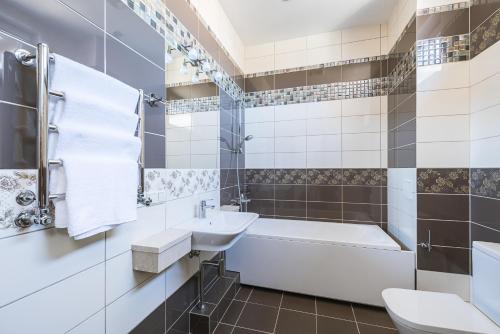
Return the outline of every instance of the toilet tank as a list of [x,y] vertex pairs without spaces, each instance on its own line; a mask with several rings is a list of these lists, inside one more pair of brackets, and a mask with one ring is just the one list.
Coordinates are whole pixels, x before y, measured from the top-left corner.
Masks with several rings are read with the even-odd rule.
[[500,327],[500,244],[487,242],[473,241],[473,252],[472,256],[473,264],[472,291],[472,303],[482,312],[492,320]]

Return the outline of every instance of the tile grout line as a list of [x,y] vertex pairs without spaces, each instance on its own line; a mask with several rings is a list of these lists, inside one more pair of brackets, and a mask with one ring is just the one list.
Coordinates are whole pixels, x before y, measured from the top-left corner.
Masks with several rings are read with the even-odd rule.
[[350,305],[353,315],[355,324],[356,324],[356,326],[358,334],[361,334],[359,328],[358,324],[354,310],[352,303]]
[[280,311],[282,304],[284,294],[283,290],[281,293],[281,297],[279,306],[277,315],[274,328],[273,330],[273,334],[277,333],[276,332],[276,330],[278,322]]
[[315,295],[314,299],[315,305],[315,334],[318,334],[318,320],[317,303],[317,298]]
[[[238,323],[242,315],[245,308],[246,308],[247,302],[249,299],[254,290],[253,287],[252,288],[249,294],[244,302],[244,304],[239,314],[233,327],[231,331],[231,334],[235,331],[234,330]],[[240,289],[241,291],[241,286]]]

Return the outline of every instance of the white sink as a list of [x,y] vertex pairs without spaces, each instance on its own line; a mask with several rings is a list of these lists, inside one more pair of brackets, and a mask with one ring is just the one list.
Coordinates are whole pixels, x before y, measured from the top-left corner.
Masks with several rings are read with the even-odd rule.
[[255,213],[229,212],[225,211],[217,211],[207,210],[207,219],[196,218],[185,224],[177,227],[192,231],[192,238],[191,242],[193,250],[206,251],[223,251],[228,249],[234,245],[254,221],[258,219],[259,215]]

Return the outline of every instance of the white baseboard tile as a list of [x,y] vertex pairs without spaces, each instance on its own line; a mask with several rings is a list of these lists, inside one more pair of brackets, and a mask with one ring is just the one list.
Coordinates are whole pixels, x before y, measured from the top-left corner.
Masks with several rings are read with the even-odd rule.
[[439,292],[456,294],[466,301],[470,301],[470,276],[468,275],[445,273],[421,270],[417,270],[417,289],[419,290]]

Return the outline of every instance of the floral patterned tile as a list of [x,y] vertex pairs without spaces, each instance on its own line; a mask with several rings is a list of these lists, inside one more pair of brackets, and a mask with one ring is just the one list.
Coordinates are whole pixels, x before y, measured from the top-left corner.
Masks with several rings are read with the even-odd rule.
[[145,169],[145,174],[144,185],[145,195],[153,200],[153,204],[161,203],[166,201],[166,169]]
[[36,201],[32,204],[28,206],[22,206],[16,203],[16,197],[22,190],[30,190],[36,193],[37,183],[37,174],[36,170],[0,170],[0,229],[15,228],[14,220],[20,212],[36,206]]
[[343,185],[353,185],[376,186],[383,186],[385,177],[382,169],[375,168],[371,169],[362,168],[364,169],[343,169]]
[[458,194],[469,194],[469,168],[455,168],[453,169],[417,169],[417,192],[422,193],[435,193]]
[[251,184],[274,184],[275,180],[275,170],[273,169],[247,169],[245,170],[246,176],[246,183]]
[[500,199],[500,169],[496,168],[489,168],[485,169],[484,168],[480,169],[471,169],[471,193],[475,195]]
[[307,174],[307,183],[311,185],[342,185],[342,169],[308,169]]
[[167,169],[166,172],[166,184],[165,182],[166,196],[167,200],[171,200],[179,198],[186,197],[201,193],[218,190],[220,186],[219,173],[219,169]]
[[306,184],[307,180],[307,174],[306,169],[276,169],[275,172],[275,183],[278,184]]

